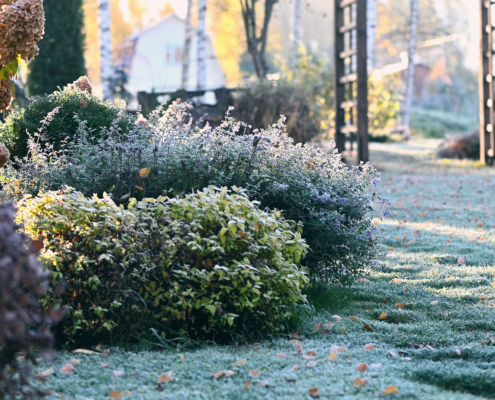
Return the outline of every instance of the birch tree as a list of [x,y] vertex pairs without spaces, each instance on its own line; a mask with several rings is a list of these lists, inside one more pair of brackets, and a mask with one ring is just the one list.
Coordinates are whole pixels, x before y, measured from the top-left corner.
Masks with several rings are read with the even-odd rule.
[[367,35],[368,41],[367,45],[368,51],[368,67],[371,72],[374,68],[374,49],[376,30],[377,6],[377,0],[367,0],[367,16],[368,20],[367,25]]
[[206,71],[207,67],[206,64],[207,60],[206,37],[206,18],[207,0],[198,0],[198,36],[197,59],[197,89],[201,90],[206,88]]
[[411,0],[411,15],[410,30],[409,57],[409,61],[407,81],[404,112],[403,125],[409,130],[411,114],[413,97],[414,79],[414,64],[416,41],[417,32],[418,12],[419,0]]
[[182,76],[181,89],[187,90],[188,86],[189,77],[190,61],[190,54],[192,35],[192,25],[191,21],[192,17],[192,0],[188,0],[187,13],[185,22],[186,26],[185,35],[185,39],[183,53]]
[[301,39],[301,28],[302,6],[302,0],[296,0],[295,3],[294,31],[293,34],[293,51],[291,63],[291,67],[295,65],[297,61],[297,57],[300,43]]
[[111,96],[112,63],[113,48],[112,47],[111,22],[110,7],[109,0],[100,0],[99,11],[100,48],[101,60],[101,70],[100,77],[102,85],[104,99],[109,99]]

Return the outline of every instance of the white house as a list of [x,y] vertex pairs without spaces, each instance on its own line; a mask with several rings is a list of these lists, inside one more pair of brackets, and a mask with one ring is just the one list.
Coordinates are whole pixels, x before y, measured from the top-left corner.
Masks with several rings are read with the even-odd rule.
[[[186,26],[185,21],[175,14],[171,14],[162,20],[125,39],[119,47],[119,63],[123,64],[129,75],[128,91],[134,95],[141,91],[152,93],[172,92],[180,89],[182,78],[182,65]],[[209,37],[207,41],[206,90],[221,88],[226,86],[225,76],[218,59],[215,54],[211,41]],[[197,32],[193,29],[193,37],[191,42],[189,76],[187,90],[197,90]]]

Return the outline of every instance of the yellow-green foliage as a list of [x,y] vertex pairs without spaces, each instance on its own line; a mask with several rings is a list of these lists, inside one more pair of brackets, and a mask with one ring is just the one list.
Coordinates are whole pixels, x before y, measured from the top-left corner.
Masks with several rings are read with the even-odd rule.
[[149,281],[140,287],[142,295],[153,310],[155,318],[185,334],[201,338],[222,336],[222,332],[250,333],[254,336],[263,331],[277,331],[281,329],[283,320],[291,314],[291,305],[305,300],[300,288],[306,283],[306,276],[299,268],[299,260],[306,254],[307,246],[301,236],[301,226],[285,220],[278,211],[261,211],[255,203],[250,201],[243,190],[234,188],[232,193],[225,188],[221,189],[210,187],[200,192],[180,198],[168,198],[148,199],[138,203],[131,202],[130,209],[138,216],[139,238],[146,238],[148,262],[141,275]]
[[307,253],[307,246],[301,238],[301,227],[282,218],[279,212],[262,211],[238,188],[232,195],[228,190],[212,188],[181,198],[144,199],[141,203],[131,199],[129,210],[117,207],[109,197],[89,199],[69,188],[56,192],[41,193],[37,198],[27,197],[19,203],[18,220],[30,236],[44,239],[43,259],[56,280],[63,278],[68,284],[62,297],[54,300],[49,295],[45,301],[49,305],[56,301],[69,309],[68,315],[58,327],[57,336],[72,343],[93,342],[108,339],[109,335],[144,336],[153,328],[165,335],[163,326],[200,339],[229,337],[234,332],[256,336],[263,332],[281,330],[283,321],[291,314],[291,305],[305,300],[300,290],[306,282],[305,274],[299,268],[299,261]]
[[48,304],[55,301],[68,308],[67,317],[56,327],[59,340],[68,338],[72,341],[87,340],[93,337],[96,342],[100,332],[106,333],[124,323],[134,325],[139,324],[139,320],[132,321],[129,317],[132,311],[138,311],[129,298],[118,290],[127,290],[130,272],[128,268],[132,262],[132,258],[127,249],[132,242],[132,233],[134,216],[116,206],[110,198],[106,196],[102,199],[95,197],[90,199],[66,187],[63,191],[43,193],[35,198],[28,196],[19,203],[18,222],[23,223],[26,233],[33,238],[42,238],[44,242],[44,250],[40,256],[52,272],[54,281],[61,279],[66,281],[66,289],[60,298],[54,299],[50,296],[45,300]]

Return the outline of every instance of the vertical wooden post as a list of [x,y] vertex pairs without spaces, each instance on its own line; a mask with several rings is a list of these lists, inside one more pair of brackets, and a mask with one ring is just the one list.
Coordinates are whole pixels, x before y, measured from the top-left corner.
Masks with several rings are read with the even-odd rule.
[[[368,75],[367,28],[368,24],[367,17],[367,0],[335,0],[334,16],[335,24],[335,44],[334,49],[335,71],[335,136],[337,148],[339,152],[345,151],[346,135],[357,136],[358,162],[369,162],[368,111]],[[357,117],[357,121],[353,119],[353,115]],[[353,97],[356,90],[357,96]]]
[[344,51],[344,35],[340,32],[340,28],[344,25],[344,12],[339,0],[334,0],[334,33],[335,37],[334,54],[334,63],[335,67],[334,82],[334,98],[335,120],[335,136],[336,146],[339,153],[343,154],[346,148],[346,135],[341,131],[345,124],[345,109],[341,106],[345,100],[345,85],[340,83],[340,78],[345,75],[345,65],[341,55]]
[[368,73],[367,69],[368,65],[367,36],[367,0],[357,0],[357,18],[356,16],[357,30],[357,128],[358,162],[369,162],[369,147],[368,124]]
[[491,10],[492,0],[480,0],[480,27],[481,31],[480,50],[480,67],[479,71],[480,105],[480,160],[482,164],[492,163],[495,153],[494,111],[493,109],[494,103],[493,80],[493,42],[492,34],[493,28],[491,20]]

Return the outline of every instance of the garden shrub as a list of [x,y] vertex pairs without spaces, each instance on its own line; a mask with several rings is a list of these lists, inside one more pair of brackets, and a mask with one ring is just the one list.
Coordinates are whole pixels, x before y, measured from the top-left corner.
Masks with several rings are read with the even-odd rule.
[[375,216],[388,215],[386,201],[379,198],[370,189],[379,182],[379,173],[369,164],[348,168],[333,147],[324,149],[294,143],[285,133],[283,120],[265,130],[256,130],[248,134],[246,123],[236,123],[230,116],[216,128],[206,127],[201,129],[193,125],[188,116],[189,105],[179,103],[165,111],[157,110],[147,120],[123,133],[114,126],[107,131],[104,139],[93,139],[84,122],[80,121],[77,142],[68,145],[68,151],[55,157],[36,149],[20,163],[9,163],[0,172],[0,181],[4,189],[15,198],[41,189],[50,190],[70,186],[86,195],[111,193],[116,203],[127,204],[130,198],[157,198],[167,191],[168,195],[193,192],[212,185],[219,187],[240,187],[245,188],[250,199],[260,201],[262,208],[279,209],[287,219],[303,222],[304,228],[303,236],[312,250],[303,263],[313,277],[325,280],[344,277],[372,266],[381,256],[378,245],[378,232],[371,222]]
[[[116,206],[109,197],[88,199],[68,187],[61,191],[44,193],[36,198],[28,197],[20,202],[18,220],[24,223],[26,232],[31,236],[44,238],[42,257],[53,274],[53,280],[63,278],[67,283],[67,290],[56,302],[67,309],[68,316],[57,326],[56,335],[67,345],[95,344],[118,334],[120,338],[145,337],[151,327],[166,335],[172,329],[197,338],[228,339],[227,332],[254,336],[280,330],[283,322],[292,312],[291,305],[304,299],[300,291],[306,280],[305,274],[299,270],[300,259],[306,254],[307,246],[301,238],[300,225],[284,220],[278,211],[270,212],[259,210],[240,189],[231,195],[227,190],[211,188],[183,198],[167,198],[132,200],[128,212]],[[52,301],[49,295],[45,304],[50,305]]]
[[48,143],[53,144],[55,150],[60,149],[64,141],[71,141],[75,138],[78,122],[73,118],[77,114],[81,120],[86,121],[89,129],[94,130],[94,136],[101,137],[102,133],[101,127],[110,127],[113,121],[118,119],[118,127],[122,130],[126,130],[133,122],[133,118],[125,113],[125,102],[113,103],[109,102],[76,87],[72,86],[48,95],[29,97],[24,104],[10,113],[4,123],[0,123],[0,142],[5,144],[11,153],[11,157],[24,157],[28,152],[28,143],[29,135],[35,135],[43,126],[42,121],[57,107],[59,110],[44,132]]
[[131,202],[130,208],[138,217],[139,237],[146,240],[144,247],[148,253],[147,262],[143,262],[138,274],[144,284],[138,288],[158,321],[184,334],[203,339],[210,338],[223,339],[231,333],[254,338],[262,333],[282,331],[284,321],[292,314],[292,305],[305,300],[300,292],[306,281],[305,275],[298,266],[307,251],[307,246],[301,238],[301,226],[282,217],[279,211],[261,211],[256,202],[250,202],[244,190],[233,188],[233,194],[225,188],[221,189],[210,187],[202,191],[179,198],[146,199],[138,204]]
[[101,198],[86,198],[68,187],[60,191],[43,193],[35,198],[28,196],[19,203],[18,221],[24,224],[24,230],[30,237],[43,239],[44,247],[41,257],[52,274],[53,283],[62,278],[67,284],[67,290],[54,301],[50,295],[45,299],[45,305],[50,305],[54,302],[66,309],[67,315],[57,326],[55,332],[62,345],[85,342],[97,344],[98,340],[106,339],[116,327],[124,328],[127,332],[140,329],[141,318],[131,319],[133,311],[143,311],[134,307],[135,300],[131,294],[119,291],[129,289],[128,279],[131,273],[128,266],[133,256],[127,250],[132,241],[133,215],[116,206],[108,196]]
[[438,153],[438,157],[442,158],[457,159],[469,159],[478,160],[480,156],[480,136],[479,130],[469,134],[451,135],[439,145]]
[[[41,270],[36,255],[40,249],[40,242],[31,243],[25,235],[19,232],[14,222],[14,211],[12,206],[8,204],[1,204],[0,209],[0,399],[17,398],[23,395],[33,395],[38,392],[31,384],[29,377],[29,363],[35,363],[36,357],[33,350],[37,349],[42,351],[42,355],[46,355],[53,344],[53,339],[47,327],[60,318],[59,312],[53,309],[49,309],[44,312],[40,311],[39,297],[43,296],[48,278],[46,273]],[[24,358],[20,357],[22,351]]]

